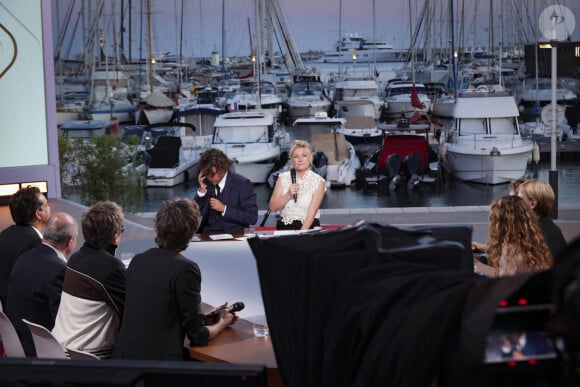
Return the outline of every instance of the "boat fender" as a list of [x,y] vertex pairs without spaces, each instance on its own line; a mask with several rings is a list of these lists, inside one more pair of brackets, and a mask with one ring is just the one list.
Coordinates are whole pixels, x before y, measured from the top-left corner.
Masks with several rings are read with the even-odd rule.
[[538,143],[534,142],[533,146],[532,155],[532,160],[536,163],[538,163],[540,160],[540,148]]
[[441,161],[447,161],[447,143],[443,143],[439,148],[439,156]]

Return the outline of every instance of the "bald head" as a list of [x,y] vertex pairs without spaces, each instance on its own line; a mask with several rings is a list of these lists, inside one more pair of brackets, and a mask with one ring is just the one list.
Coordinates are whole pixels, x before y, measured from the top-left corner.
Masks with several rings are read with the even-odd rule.
[[76,241],[78,234],[78,223],[73,217],[66,213],[62,212],[54,213],[46,224],[43,234],[43,241],[59,250],[66,256],[70,255],[76,246]]

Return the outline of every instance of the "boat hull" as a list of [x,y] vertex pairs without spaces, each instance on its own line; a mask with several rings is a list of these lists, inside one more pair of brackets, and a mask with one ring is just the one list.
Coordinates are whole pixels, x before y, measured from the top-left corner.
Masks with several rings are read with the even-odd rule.
[[273,144],[262,144],[258,146],[254,146],[254,144],[217,144],[213,143],[212,147],[223,151],[233,161],[232,165],[234,168],[235,172],[249,179],[252,183],[259,184],[265,183],[281,153],[280,146]]
[[525,173],[528,163],[531,159],[531,155],[533,147],[531,141],[518,147],[510,149],[499,149],[500,155],[492,155],[493,150],[486,148],[479,149],[478,152],[470,151],[465,147],[461,148],[448,143],[443,156],[443,165],[451,175],[460,180],[477,183],[488,184],[498,184],[507,183],[514,179],[521,178]]
[[175,168],[150,168],[147,172],[146,187],[172,187],[190,180],[198,175],[198,168],[197,161]]

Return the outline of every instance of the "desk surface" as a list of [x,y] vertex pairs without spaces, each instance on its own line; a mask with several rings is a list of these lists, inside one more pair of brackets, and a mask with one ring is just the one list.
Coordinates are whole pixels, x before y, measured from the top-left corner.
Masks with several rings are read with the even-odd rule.
[[221,332],[217,337],[210,341],[209,345],[205,347],[193,347],[189,350],[191,358],[206,362],[218,362],[244,364],[253,364],[264,365],[270,369],[277,369],[277,365],[271,341],[269,337],[263,338],[256,338],[253,333],[252,325],[248,320],[240,319],[235,324]]

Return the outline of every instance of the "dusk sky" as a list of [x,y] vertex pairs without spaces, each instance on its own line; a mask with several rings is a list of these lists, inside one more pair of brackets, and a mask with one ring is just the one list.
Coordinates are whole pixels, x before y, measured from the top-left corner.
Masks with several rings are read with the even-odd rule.
[[[339,36],[339,0],[279,0],[292,37],[299,51],[316,50],[329,50]],[[222,0],[184,0],[182,53],[187,56],[208,56],[213,51],[222,52]],[[410,23],[416,24],[425,0],[412,0],[413,18],[409,17],[409,2],[400,0],[375,0],[375,38],[384,40],[396,48],[405,48],[409,47]],[[228,56],[250,55],[250,39],[248,29],[248,17],[254,41],[254,0],[224,0],[226,5],[225,52]],[[180,12],[182,0],[151,0],[153,22],[153,48],[154,52],[169,51],[174,54],[179,52]],[[357,33],[363,37],[373,38],[373,0],[342,0],[342,33]],[[489,11],[489,0],[465,0],[465,45],[486,46],[488,41]],[[438,4],[433,21],[437,30],[435,44],[444,45],[448,39],[446,33],[449,23],[448,0],[431,0]],[[576,18],[576,26],[571,40],[580,40],[580,0],[560,0],[561,4],[571,9]],[[133,0],[133,52],[137,52],[139,37],[140,1]],[[494,0],[495,13],[499,15],[502,4],[524,3],[533,8],[534,0]],[[519,23],[512,14],[504,10],[505,25],[513,26]],[[535,0],[538,14],[547,5],[553,4],[551,0]],[[501,22],[497,17],[494,22],[495,42],[499,40]],[[112,9],[112,4],[120,4],[119,0],[104,0],[105,9]],[[505,29],[504,34],[506,42],[515,36],[515,32]],[[61,14],[70,0],[60,0]],[[522,15],[519,20],[534,19],[531,8],[530,16]],[[112,23],[103,28],[112,36]],[[111,48],[114,38],[108,37],[106,44]],[[477,18],[473,15],[477,6]]]

